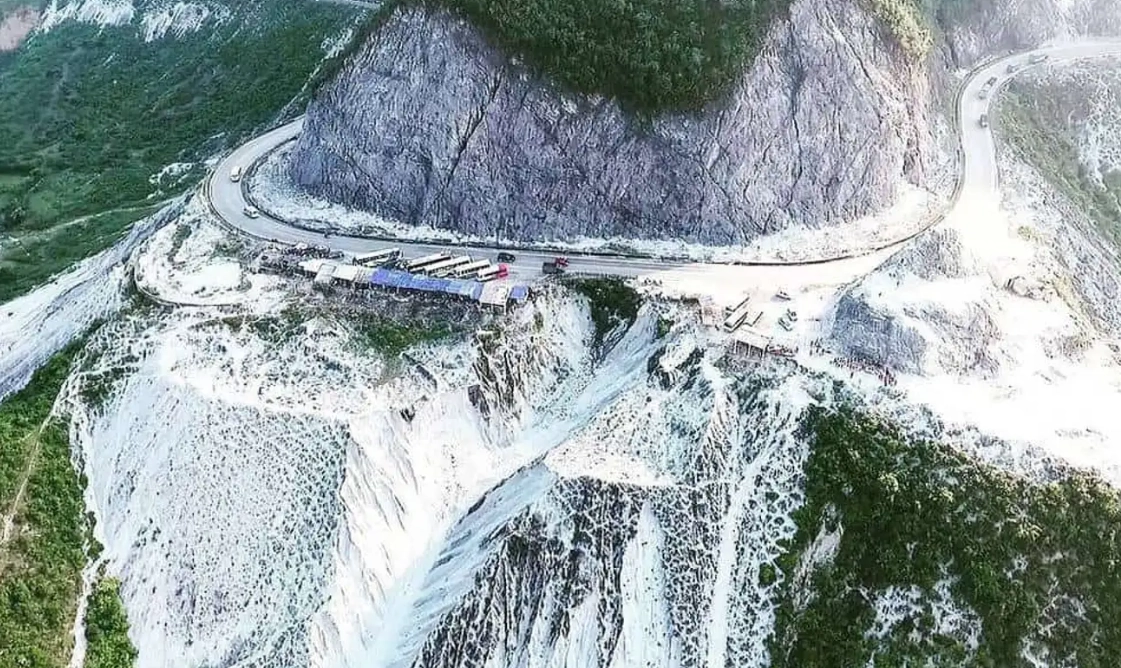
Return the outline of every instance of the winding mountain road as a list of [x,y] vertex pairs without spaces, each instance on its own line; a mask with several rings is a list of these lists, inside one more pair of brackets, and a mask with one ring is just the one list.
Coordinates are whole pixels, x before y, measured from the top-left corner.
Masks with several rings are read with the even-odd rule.
[[[998,170],[995,144],[990,129],[981,125],[981,116],[987,113],[999,89],[1019,73],[1047,62],[1061,62],[1121,54],[1121,39],[1093,39],[1045,47],[995,59],[975,69],[961,86],[958,99],[957,120],[960,136],[963,167],[951,206],[945,213],[920,230],[857,254],[821,258],[811,261],[742,263],[749,266],[768,267],[770,272],[781,269],[825,267],[845,273],[845,265],[859,272],[871,261],[877,264],[901,245],[953,214],[957,208],[971,200],[963,194],[993,193],[997,188]],[[241,184],[230,180],[230,172],[237,165],[247,171],[277,147],[298,138],[305,118],[301,117],[245,143],[220,162],[212,172],[204,190],[212,208],[227,224],[251,236],[288,243],[302,243],[324,246],[346,253],[362,253],[392,245],[400,248],[408,256],[423,255],[439,251],[462,252],[495,260],[498,247],[423,243],[331,235],[292,226],[263,212],[256,218],[247,217],[243,212],[248,204]],[[570,253],[570,270],[583,273],[630,277],[670,270],[689,270],[706,266],[696,262],[616,255],[583,255]],[[542,262],[555,256],[556,252],[522,249],[516,251],[517,261],[511,264],[512,274],[530,278],[540,274]],[[982,97],[981,91],[990,86],[988,94]]]

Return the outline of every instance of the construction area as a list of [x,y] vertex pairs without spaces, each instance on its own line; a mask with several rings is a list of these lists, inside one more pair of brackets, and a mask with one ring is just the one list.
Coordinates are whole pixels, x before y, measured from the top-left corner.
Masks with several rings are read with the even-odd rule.
[[[733,350],[750,358],[762,358],[769,355],[789,358],[797,354],[797,346],[792,343],[786,344],[778,342],[774,336],[760,331],[761,322],[764,318],[764,306],[748,295],[735,305],[726,307],[722,313],[709,313],[705,319],[710,324],[715,326],[719,321],[719,328],[730,335]],[[797,313],[792,309],[786,307],[775,323],[787,333],[792,333],[798,320]],[[791,301],[789,295],[781,290],[773,296],[773,301],[780,303]]]

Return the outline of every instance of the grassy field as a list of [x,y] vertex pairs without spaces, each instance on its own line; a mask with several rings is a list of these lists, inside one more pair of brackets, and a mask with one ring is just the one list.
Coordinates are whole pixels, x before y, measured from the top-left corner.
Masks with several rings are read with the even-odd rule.
[[[875,418],[847,409],[834,411],[817,408],[809,413],[804,428],[814,447],[806,466],[806,504],[796,513],[797,535],[779,564],[779,609],[772,649],[775,667],[830,666],[890,666],[1027,666],[1020,653],[1025,644],[1047,652],[1052,665],[1109,666],[1121,655],[1121,535],[1121,495],[1092,475],[1071,471],[1049,484],[1033,482],[988,467],[937,442],[911,438]],[[955,603],[974,612],[980,626],[979,647],[972,651],[962,633],[950,633],[936,623],[933,603],[938,582],[946,582]],[[892,587],[920,591],[917,614],[905,617],[878,640],[868,635],[875,618],[872,600]],[[835,558],[809,569],[805,581],[795,581],[800,562],[818,534],[840,531]],[[775,570],[760,574],[761,583],[777,579]]]

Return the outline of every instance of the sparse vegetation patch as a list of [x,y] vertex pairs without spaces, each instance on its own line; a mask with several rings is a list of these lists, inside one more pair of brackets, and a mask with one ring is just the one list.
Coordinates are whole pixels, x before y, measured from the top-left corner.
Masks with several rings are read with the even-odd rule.
[[934,40],[929,20],[924,11],[915,0],[869,0],[874,13],[889,30],[905,53],[913,60],[918,61],[926,57],[933,46]]
[[591,278],[589,279],[569,279],[564,282],[571,288],[589,299],[591,310],[591,317],[595,326],[595,345],[601,345],[606,335],[619,325],[629,325],[634,322],[642,302],[641,295],[619,278]]
[[444,339],[453,335],[456,331],[447,322],[435,321],[428,323],[402,321],[367,313],[354,321],[356,341],[363,347],[374,350],[389,358],[396,357],[412,346]]
[[1121,171],[1106,173],[1101,184],[1089,173],[1081,160],[1074,134],[1076,129],[1070,126],[1083,93],[1060,86],[1041,86],[1026,82],[1014,81],[998,100],[999,135],[1002,140],[1093,220],[1104,237],[1121,248]]

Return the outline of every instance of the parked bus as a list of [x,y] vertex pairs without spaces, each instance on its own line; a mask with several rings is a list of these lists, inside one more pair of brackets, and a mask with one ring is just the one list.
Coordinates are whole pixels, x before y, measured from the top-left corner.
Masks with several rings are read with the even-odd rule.
[[354,263],[366,266],[378,266],[389,263],[396,260],[400,257],[401,253],[400,249],[396,248],[389,248],[367,253],[356,255],[354,259]]
[[476,280],[483,282],[495,279],[507,277],[508,271],[507,266],[503,263],[498,265],[494,265],[480,270],[476,276]]
[[405,262],[405,268],[410,271],[415,271],[423,267],[448,259],[452,256],[446,253],[436,253],[411,260]]
[[451,275],[457,278],[468,278],[476,276],[480,270],[487,268],[490,264],[489,260],[483,259],[455,267]]
[[449,274],[457,266],[471,262],[471,257],[466,255],[449,258],[426,266],[421,269],[421,272],[432,276],[439,277]]

